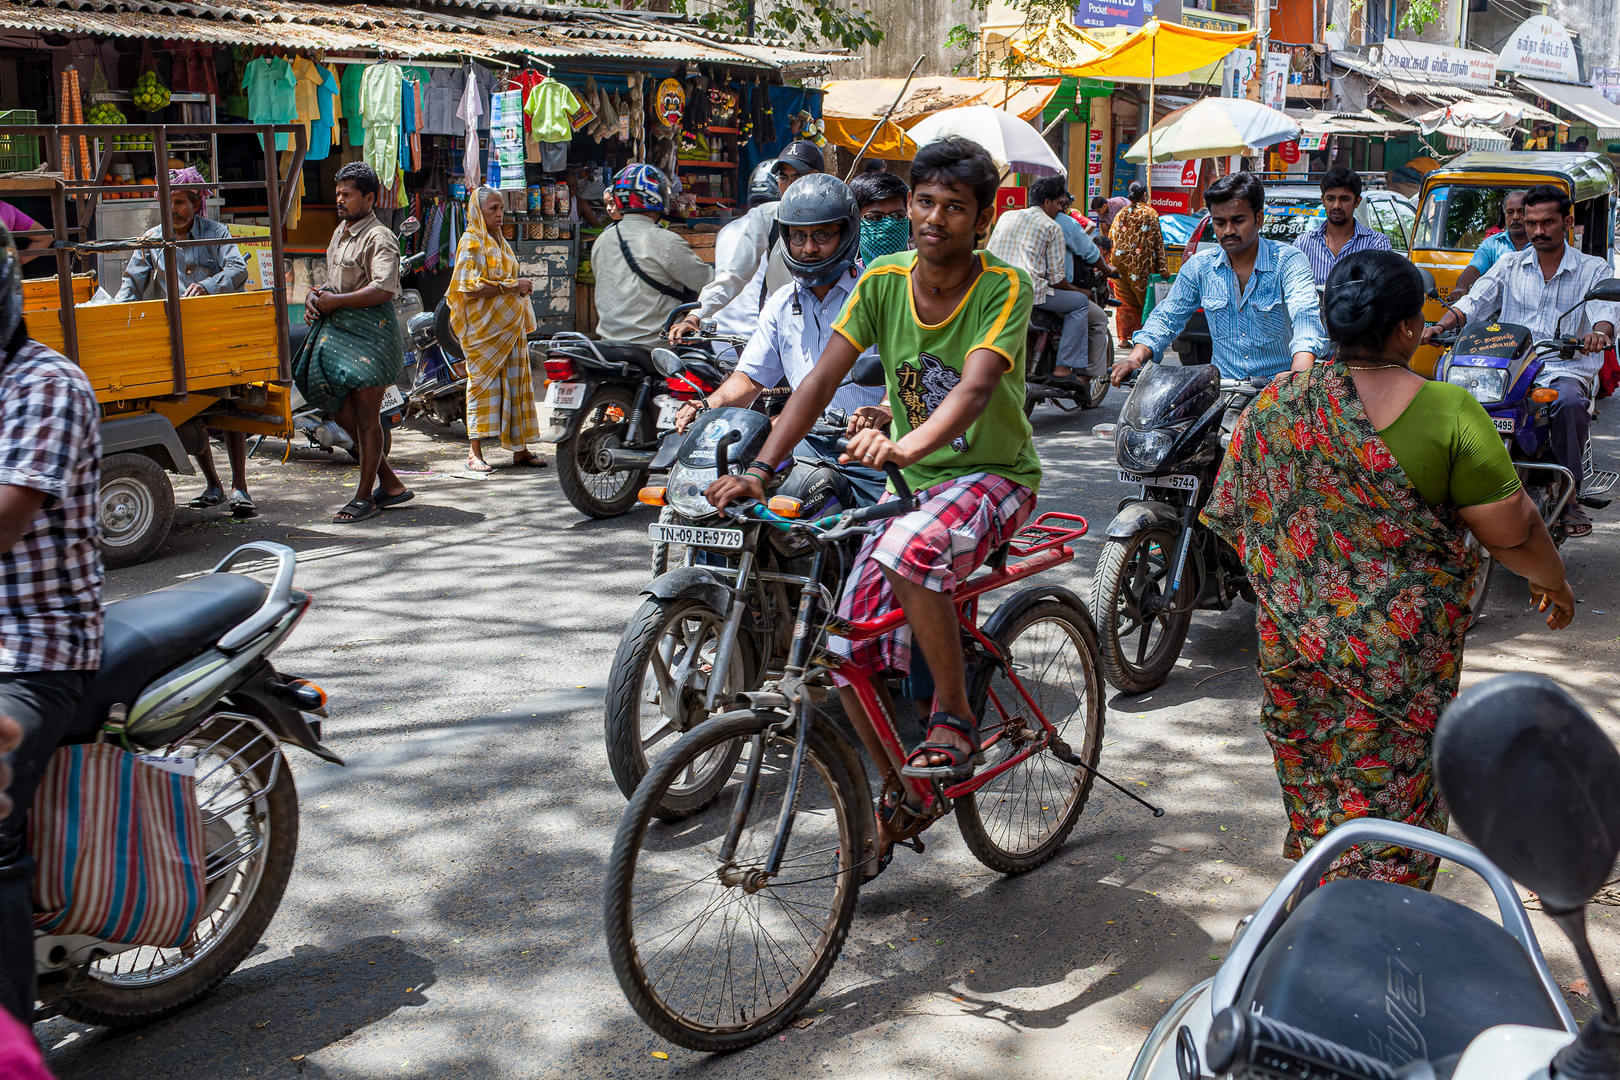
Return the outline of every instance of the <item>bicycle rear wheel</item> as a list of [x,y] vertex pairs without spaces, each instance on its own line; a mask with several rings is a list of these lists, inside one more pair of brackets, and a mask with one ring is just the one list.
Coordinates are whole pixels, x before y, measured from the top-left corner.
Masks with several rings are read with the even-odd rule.
[[[614,971],[630,1004],[653,1031],[673,1043],[696,1051],[731,1051],[758,1042],[784,1027],[815,995],[843,948],[859,887],[857,814],[866,811],[835,747],[817,730],[810,731],[790,838],[778,875],[765,881],[750,876],[763,868],[774,840],[791,772],[793,736],[768,730],[782,719],[779,714],[736,711],[712,718],[685,735],[641,782],[616,834],[606,882],[605,928]],[[664,823],[657,814],[667,792],[696,760],[738,741],[747,747],[717,800],[677,823]],[[742,815],[741,835],[733,859],[723,868],[718,857],[735,816]],[[747,773],[757,759],[760,769],[753,799],[743,806]]]
[[[1090,794],[1093,774],[1061,760],[1051,749],[1031,756],[955,803],[958,827],[974,856],[991,869],[1008,874],[1027,872],[1052,858],[1074,827]],[[1026,691],[1055,729],[1057,739],[1094,768],[1100,754],[1104,725],[1103,687],[1095,632],[1087,619],[1068,604],[1051,598],[1033,603],[994,635]],[[985,770],[994,767],[1040,737],[1043,728],[1007,674],[996,668],[989,677],[989,695],[979,717],[981,742],[1001,732],[1003,739],[986,751]]]

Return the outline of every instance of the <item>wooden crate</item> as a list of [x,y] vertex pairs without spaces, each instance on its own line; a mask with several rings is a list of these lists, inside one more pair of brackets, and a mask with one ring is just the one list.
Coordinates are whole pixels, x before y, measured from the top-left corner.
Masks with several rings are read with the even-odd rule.
[[[162,300],[75,308],[81,365],[89,376],[100,402],[128,400],[276,379],[280,369],[273,293],[261,291],[181,299],[188,385],[174,386],[166,304]],[[37,317],[29,322],[32,337],[59,352],[65,347],[60,321]]]

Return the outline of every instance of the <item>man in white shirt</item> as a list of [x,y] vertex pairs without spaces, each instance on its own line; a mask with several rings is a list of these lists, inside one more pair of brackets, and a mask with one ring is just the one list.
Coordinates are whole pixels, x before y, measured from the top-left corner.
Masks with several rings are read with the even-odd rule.
[[597,333],[605,340],[633,343],[653,347],[661,345],[664,322],[678,305],[691,302],[711,278],[711,271],[680,236],[658,227],[657,221],[669,204],[669,183],[661,171],[646,164],[634,164],[622,170],[614,180],[612,194],[623,218],[605,230],[591,246],[591,265],[596,280],[595,301],[598,316]]
[[[1583,254],[1565,240],[1573,224],[1571,199],[1561,188],[1538,184],[1524,194],[1525,224],[1530,240],[1528,248],[1502,255],[1471,291],[1422,334],[1426,342],[1435,334],[1498,313],[1501,321],[1526,326],[1536,341],[1554,337],[1559,316],[1577,305],[1596,282],[1611,276],[1607,263],[1600,258]],[[1554,354],[1546,359],[1536,384],[1559,392],[1551,413],[1551,440],[1554,459],[1580,481],[1590,425],[1589,400],[1592,381],[1602,368],[1604,350],[1613,345],[1617,304],[1593,300],[1563,322],[1562,333],[1581,339],[1583,348],[1569,361]],[[1564,512],[1563,524],[1569,537],[1590,534],[1592,525],[1574,498]]]
[[[784,260],[785,253],[773,207],[766,205],[751,210],[742,220],[744,224],[728,257],[723,260],[717,246],[713,281],[703,289],[698,299],[698,307],[671,328],[669,335],[671,343],[699,330],[702,322],[715,318],[720,311],[742,295],[753,293],[749,287],[763,261],[768,264],[765,281],[767,294],[787,284],[789,276]],[[772,168],[780,195],[784,195],[799,177],[824,173],[824,158],[819,147],[807,141],[796,141],[785,147]]]
[[[773,268],[770,260],[760,260],[755,272],[745,288],[714,315],[715,332],[721,335],[746,339],[753,335],[766,300],[772,290],[769,278],[777,278],[786,270],[779,263]],[[755,243],[750,214],[727,223],[716,236],[714,261],[717,266],[740,265]],[[748,204],[750,211],[761,209],[774,217],[774,204],[779,198],[778,183],[774,172],[775,158],[759,163],[750,177],[748,189]],[[740,348],[715,342],[711,346],[721,360],[740,355]],[[776,280],[778,288],[787,282]]]
[[[796,389],[816,364],[831,337],[834,324],[863,269],[857,258],[859,244],[858,209],[853,195],[842,181],[823,174],[805,182],[776,206],[795,279],[772,294],[759,316],[757,328],[730,377],[705,399],[685,402],[677,416],[676,427],[681,432],[706,409],[750,405],[762,390],[785,383]],[[884,388],[849,385],[837,389],[830,406],[844,411],[853,431],[858,410],[874,408],[884,399]],[[865,502],[876,502],[884,490],[884,474],[854,466],[843,466],[841,470],[861,492]],[[819,456],[837,459],[834,447],[818,444],[812,435],[810,450]]]

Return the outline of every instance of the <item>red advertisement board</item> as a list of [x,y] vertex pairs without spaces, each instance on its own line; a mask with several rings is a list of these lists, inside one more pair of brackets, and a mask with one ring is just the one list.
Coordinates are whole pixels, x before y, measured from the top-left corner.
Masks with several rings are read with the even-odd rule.
[[1149,201],[1153,209],[1160,214],[1172,213],[1181,214],[1190,214],[1191,192],[1182,190],[1166,190],[1154,189]]

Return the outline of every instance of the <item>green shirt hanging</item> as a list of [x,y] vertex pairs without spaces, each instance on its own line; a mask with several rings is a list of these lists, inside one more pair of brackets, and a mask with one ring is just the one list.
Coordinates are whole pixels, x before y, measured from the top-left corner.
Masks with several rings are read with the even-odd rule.
[[537,142],[568,142],[573,137],[569,116],[580,109],[580,103],[566,86],[557,80],[548,78],[534,87],[528,96],[524,108],[531,119],[532,135]]

